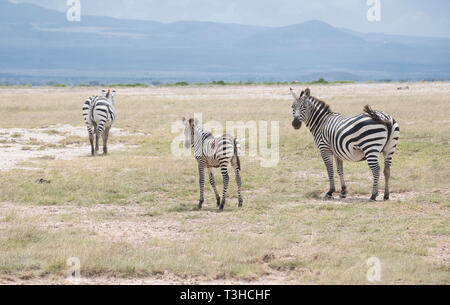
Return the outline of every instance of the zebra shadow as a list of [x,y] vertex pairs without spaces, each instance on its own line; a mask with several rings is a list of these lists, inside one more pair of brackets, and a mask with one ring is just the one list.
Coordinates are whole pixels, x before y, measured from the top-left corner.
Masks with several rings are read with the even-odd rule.
[[221,211],[215,204],[207,205],[204,204],[202,208],[200,209],[199,209],[197,204],[193,203],[191,204],[187,204],[183,203],[181,204],[173,207],[168,210],[168,212],[172,213],[187,212],[200,212],[221,213],[228,213],[233,211],[233,208],[227,208],[225,205],[225,209]]
[[343,203],[351,204],[352,203],[367,203],[371,202],[369,198],[353,197],[341,198],[337,197],[337,198],[328,199],[324,199],[325,202],[330,201],[330,202]]
[[366,199],[363,195],[359,195],[349,196],[346,198],[341,198],[336,194],[335,193],[333,198],[324,198],[322,192],[318,191],[314,191],[306,194],[306,198],[311,199],[315,201],[319,201],[325,203],[334,203],[338,204],[340,203],[344,204],[361,203],[367,203],[371,202],[369,198],[368,199],[369,195],[368,194]]

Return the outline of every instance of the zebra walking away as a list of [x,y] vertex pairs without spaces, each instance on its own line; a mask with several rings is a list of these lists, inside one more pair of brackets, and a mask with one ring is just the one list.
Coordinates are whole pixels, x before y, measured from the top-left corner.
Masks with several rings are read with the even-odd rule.
[[[107,155],[107,145],[110,129],[115,119],[114,97],[116,92],[109,90],[102,90],[102,96],[91,96],[84,102],[82,110],[84,120],[88,130],[92,156],[98,154],[99,148],[99,138],[102,137],[103,141],[103,153]],[[95,139],[95,149],[94,146],[94,137]]]
[[[234,169],[238,191],[238,196],[239,208],[243,203],[241,192],[241,182],[240,169],[241,171],[240,159],[238,155],[239,147],[239,143],[233,136],[225,134],[215,138],[211,133],[206,131],[199,125],[197,120],[191,119],[187,120],[183,117],[183,122],[185,126],[185,148],[193,148],[195,158],[198,164],[199,181],[200,189],[200,197],[198,206],[201,210],[204,199],[205,168],[207,168],[209,176],[210,183],[215,193],[217,204],[222,211],[225,204],[229,180],[228,169],[229,162]],[[224,186],[222,196],[222,201],[216,187],[215,180],[212,169],[220,167]]]
[[331,198],[335,191],[333,161],[333,156],[337,164],[337,170],[341,183],[340,197],[345,198],[347,194],[343,169],[343,161],[357,162],[366,160],[373,174],[373,186],[370,200],[375,201],[378,195],[378,187],[380,167],[378,161],[379,156],[382,152],[384,156],[384,169],[385,185],[384,200],[389,200],[389,186],[390,170],[393,155],[397,146],[400,130],[396,121],[390,116],[382,112],[372,110],[367,104],[364,108],[364,113],[351,116],[345,116],[332,112],[329,106],[324,102],[310,95],[310,89],[301,92],[300,98],[291,88],[291,93],[294,98],[294,102],[292,106],[294,119],[292,124],[295,129],[300,129],[303,121],[314,136],[315,143],[327,168],[330,186],[325,198]]

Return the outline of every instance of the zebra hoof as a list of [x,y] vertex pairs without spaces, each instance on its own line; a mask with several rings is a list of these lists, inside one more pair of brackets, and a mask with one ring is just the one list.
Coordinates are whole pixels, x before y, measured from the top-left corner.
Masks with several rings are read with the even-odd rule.
[[202,205],[204,201],[202,200],[200,200],[198,204],[198,209],[201,210],[202,209]]
[[388,201],[390,198],[389,194],[386,195],[385,194],[383,199],[385,200],[383,201]]
[[222,200],[221,205],[220,203],[219,210],[221,210],[221,212],[224,208],[225,204],[225,200]]
[[334,198],[333,197],[332,194],[329,194],[327,193],[324,198],[325,200],[329,200]]
[[376,195],[372,195],[370,198],[371,203],[372,202],[376,202],[376,198],[377,196]]
[[238,207],[242,207],[243,205],[243,199],[239,199]]

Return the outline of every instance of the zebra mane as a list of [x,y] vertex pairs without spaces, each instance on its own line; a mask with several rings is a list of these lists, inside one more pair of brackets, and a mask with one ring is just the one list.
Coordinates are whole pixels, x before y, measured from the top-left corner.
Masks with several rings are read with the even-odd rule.
[[324,107],[326,111],[331,112],[332,112],[330,105],[328,104],[324,101],[312,96],[311,95],[308,99],[309,101],[314,102],[319,105]]
[[203,138],[206,139],[214,136],[213,135],[212,133],[207,131],[202,128],[203,127],[198,126],[197,128],[201,131]]
[[213,137],[212,133],[205,130],[200,126],[195,124],[195,120],[191,118],[188,122],[189,122],[190,126],[194,127],[193,128],[193,129],[197,129],[202,135],[202,138],[205,139],[211,137]]

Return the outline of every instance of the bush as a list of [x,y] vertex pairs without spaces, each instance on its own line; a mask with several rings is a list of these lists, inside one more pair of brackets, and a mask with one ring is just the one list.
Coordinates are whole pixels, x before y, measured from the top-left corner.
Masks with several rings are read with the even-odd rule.
[[220,81],[215,81],[211,82],[211,84],[216,85],[226,85],[226,82],[222,80],[218,80]]
[[190,84],[187,82],[181,81],[183,82],[177,82],[172,85],[176,86],[187,86]]
[[328,80],[327,82],[324,78],[320,78],[317,80],[310,83],[313,84],[328,84]]

